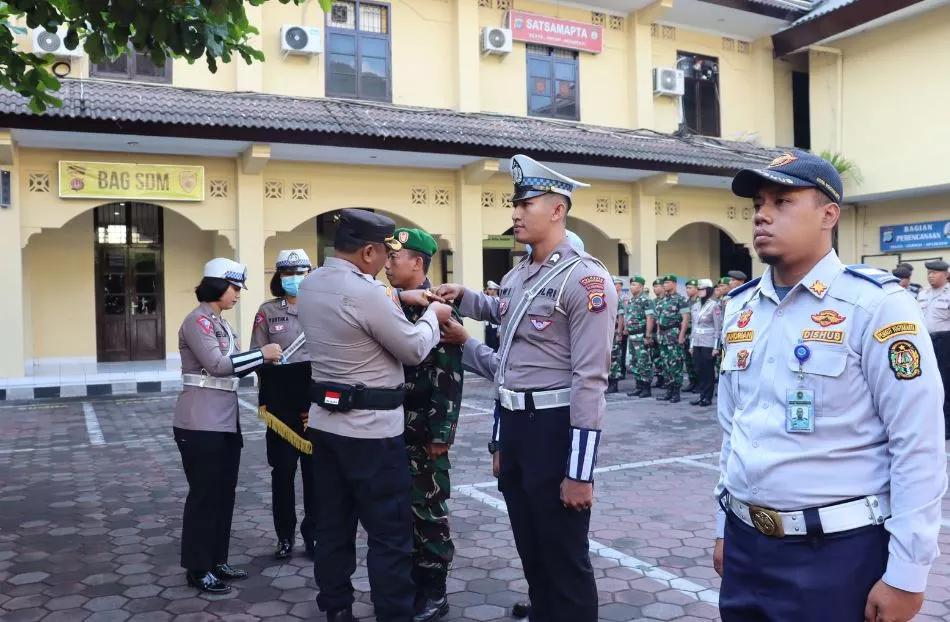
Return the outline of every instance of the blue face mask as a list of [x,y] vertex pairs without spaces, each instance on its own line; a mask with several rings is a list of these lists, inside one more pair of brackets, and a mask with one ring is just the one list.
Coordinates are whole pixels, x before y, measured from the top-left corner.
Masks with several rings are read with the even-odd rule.
[[281,276],[281,285],[287,295],[296,297],[298,293],[299,284],[305,279],[306,275],[293,275],[289,276]]

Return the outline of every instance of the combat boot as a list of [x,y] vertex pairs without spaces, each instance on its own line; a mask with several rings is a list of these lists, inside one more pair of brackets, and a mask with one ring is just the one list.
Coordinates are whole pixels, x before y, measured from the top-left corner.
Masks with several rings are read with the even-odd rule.
[[607,394],[610,394],[619,392],[618,379],[609,379],[608,383],[608,387],[606,391]]
[[530,601],[523,601],[517,603],[513,606],[512,613],[512,617],[517,618],[525,618],[531,614],[532,607]]
[[642,381],[636,381],[636,391],[626,393],[626,395],[630,397],[640,397],[644,389]]
[[444,590],[429,590],[423,603],[419,611],[413,618],[413,622],[433,622],[446,615],[449,611],[449,604]]
[[677,384],[671,387],[671,392],[669,400],[671,404],[675,403],[679,403],[681,401],[680,388]]
[[673,393],[673,388],[671,384],[665,388],[667,388],[666,395],[656,397],[657,401],[668,401],[672,399]]
[[642,398],[648,398],[652,397],[652,392],[650,382],[644,382],[639,397]]

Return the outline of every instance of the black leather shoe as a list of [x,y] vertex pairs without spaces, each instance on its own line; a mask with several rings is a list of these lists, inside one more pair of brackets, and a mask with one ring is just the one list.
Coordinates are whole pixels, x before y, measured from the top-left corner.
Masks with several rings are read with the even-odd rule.
[[290,558],[292,554],[292,542],[287,539],[280,539],[278,542],[277,548],[275,552],[275,559],[281,560]]
[[242,569],[233,567],[226,563],[225,563],[215,565],[213,571],[216,576],[227,579],[243,579],[248,576],[248,572]]
[[675,385],[672,389],[671,395],[668,401],[672,404],[679,403],[681,400],[680,387]]
[[531,613],[532,606],[530,601],[522,601],[524,602],[519,602],[514,605],[512,611],[512,616],[516,618],[524,618],[528,617]]
[[329,611],[327,613],[327,622],[358,622],[354,616],[350,607],[345,609]]
[[609,394],[616,393],[619,391],[618,384],[618,379],[609,379],[607,388],[606,393]]
[[652,397],[652,390],[649,382],[645,383],[641,392],[639,396],[641,398],[648,398]]
[[695,383],[690,382],[686,388],[682,390],[687,393],[693,393],[697,391],[697,387],[696,387]]
[[315,541],[307,541],[305,544],[305,548],[306,554],[311,561],[315,559]]
[[430,593],[425,599],[418,612],[413,618],[413,622],[433,622],[446,615],[449,611],[449,604],[444,593],[440,594]]
[[226,594],[231,591],[231,587],[223,582],[212,572],[198,572],[188,571],[186,574],[187,583],[189,587],[197,588],[201,591],[213,594]]
[[704,397],[700,397],[696,399],[691,401],[690,400],[690,405],[699,406],[704,406],[705,404],[705,399]]

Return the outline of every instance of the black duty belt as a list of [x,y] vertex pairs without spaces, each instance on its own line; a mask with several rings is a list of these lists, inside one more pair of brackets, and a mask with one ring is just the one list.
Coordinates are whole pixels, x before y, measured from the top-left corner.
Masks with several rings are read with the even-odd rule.
[[405,396],[405,390],[403,384],[396,388],[371,388],[361,384],[353,385],[325,381],[323,382],[310,382],[310,398],[312,402],[332,412],[345,412],[351,410],[392,410],[402,406]]

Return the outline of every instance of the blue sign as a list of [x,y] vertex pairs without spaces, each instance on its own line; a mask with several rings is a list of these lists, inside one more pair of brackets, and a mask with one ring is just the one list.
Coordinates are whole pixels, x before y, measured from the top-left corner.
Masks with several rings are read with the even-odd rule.
[[880,247],[882,252],[923,249],[950,248],[950,220],[885,226],[880,227]]

